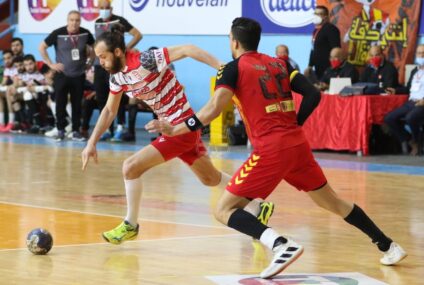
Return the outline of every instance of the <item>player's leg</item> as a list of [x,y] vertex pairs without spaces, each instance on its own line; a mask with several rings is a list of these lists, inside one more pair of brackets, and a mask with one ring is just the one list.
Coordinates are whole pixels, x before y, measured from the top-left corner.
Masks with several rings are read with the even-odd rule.
[[125,187],[127,202],[127,214],[124,221],[114,229],[103,233],[104,240],[114,244],[119,244],[124,241],[136,238],[139,228],[137,222],[142,192],[142,174],[151,168],[164,162],[165,160],[160,152],[152,145],[148,145],[124,161],[123,166],[123,172]]
[[392,265],[397,263],[407,256],[406,252],[397,244],[384,234],[381,230],[363,210],[357,205],[342,199],[335,193],[329,184],[326,184],[325,186],[317,190],[308,192],[308,194],[317,205],[340,216],[348,223],[354,226],[369,236],[373,243],[377,245],[378,249],[384,253],[384,255],[380,262],[385,265]]
[[261,156],[253,154],[248,159],[239,169],[234,175],[219,201],[215,211],[215,217],[222,223],[259,241],[273,251],[274,256],[270,264],[260,275],[263,278],[269,278],[279,273],[298,258],[303,253],[303,247],[296,243],[292,240],[284,237],[271,228],[265,225],[252,215],[243,209],[249,203],[249,199],[256,198],[265,199],[275,188],[279,183],[284,175],[285,169],[279,151],[271,151],[270,154],[261,154]]

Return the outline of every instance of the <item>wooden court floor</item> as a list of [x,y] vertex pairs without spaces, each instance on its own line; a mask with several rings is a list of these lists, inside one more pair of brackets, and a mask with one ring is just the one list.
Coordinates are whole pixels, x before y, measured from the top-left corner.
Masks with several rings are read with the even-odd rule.
[[[137,240],[115,246],[105,243],[101,237],[101,232],[112,228],[121,222],[126,209],[123,182],[121,176],[121,164],[130,152],[99,151],[100,165],[90,164],[86,173],[81,172],[80,149],[0,142],[0,208],[1,226],[0,251],[0,284],[188,284],[198,285],[215,284],[204,276],[257,274],[267,266],[270,257],[264,248],[250,239],[217,223],[211,213],[220,194],[219,190],[202,186],[184,164],[176,160],[151,170],[144,177],[144,189],[140,218],[141,231]],[[396,285],[424,284],[424,176],[418,175],[357,171],[333,168],[324,168],[328,179],[341,196],[358,204],[379,224],[384,231],[406,249],[409,255],[399,266],[386,267],[379,264],[380,253],[367,237],[338,218],[316,207],[307,196],[282,183],[269,198],[278,204],[270,225],[304,245],[305,253],[283,273],[315,273],[358,272],[386,283]],[[25,247],[26,234],[35,227],[44,227],[52,233],[55,242],[52,251],[47,256],[34,256]],[[213,158],[217,167],[231,173],[241,164],[241,160]],[[264,280],[262,284],[290,284]]]

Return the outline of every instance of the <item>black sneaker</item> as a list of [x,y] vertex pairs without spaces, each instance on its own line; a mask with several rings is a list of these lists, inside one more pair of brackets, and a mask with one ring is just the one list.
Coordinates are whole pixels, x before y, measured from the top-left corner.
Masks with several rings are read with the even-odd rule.
[[74,141],[78,141],[82,142],[87,140],[86,138],[82,136],[80,132],[74,131],[72,133],[71,139]]
[[58,130],[58,133],[56,137],[55,138],[56,141],[59,142],[64,141],[65,139],[65,131],[63,130]]
[[128,132],[126,132],[122,134],[122,141],[127,142],[134,142],[136,139],[135,134]]
[[37,125],[32,125],[27,131],[28,134],[38,134],[40,131],[40,127]]

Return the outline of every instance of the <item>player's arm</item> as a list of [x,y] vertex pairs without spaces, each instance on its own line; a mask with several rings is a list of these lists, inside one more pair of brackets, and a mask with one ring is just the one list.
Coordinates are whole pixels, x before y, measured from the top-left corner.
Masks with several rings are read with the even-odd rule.
[[95,145],[99,140],[101,136],[109,127],[115,118],[117,114],[121,98],[123,95],[123,91],[118,93],[110,93],[108,97],[107,102],[100,115],[98,119],[95,127],[92,134],[89,139],[87,144]]
[[292,90],[302,95],[303,99],[298,112],[297,116],[297,120],[299,125],[303,125],[303,124],[313,111],[317,107],[319,103],[321,98],[321,94],[319,90],[313,86],[307,78],[303,75],[298,72],[299,71],[293,70],[295,71],[289,71],[290,77],[290,85]]
[[128,33],[132,35],[132,38],[128,43],[126,47],[127,50],[129,50],[133,48],[139,43],[142,38],[143,37],[141,33],[137,28],[134,27],[130,29]]
[[204,50],[194,45],[181,45],[179,46],[167,47],[170,63],[184,58],[189,57],[200,62],[207,64],[213,68],[219,69],[221,65],[220,61],[212,55]]
[[209,101],[199,112],[185,120],[185,121],[177,125],[173,126],[168,122],[163,120],[154,120],[149,122],[145,127],[150,133],[154,132],[158,132],[170,136],[174,136],[179,135],[200,129],[207,125],[220,114],[225,107],[230,101],[233,95],[232,91],[226,88],[218,88],[215,92],[213,97]]

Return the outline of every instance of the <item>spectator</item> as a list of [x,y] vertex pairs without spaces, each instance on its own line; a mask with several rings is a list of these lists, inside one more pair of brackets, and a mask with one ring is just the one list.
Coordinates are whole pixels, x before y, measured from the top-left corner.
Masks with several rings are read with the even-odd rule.
[[[7,91],[10,86],[13,82],[13,78],[17,75],[17,71],[13,64],[13,54],[11,50],[4,50],[3,53],[3,60],[4,66],[3,77],[0,86],[0,132],[8,132],[12,128],[14,120],[14,115],[10,101],[6,97]],[[8,117],[7,115],[8,123],[6,120],[6,112],[8,112]]]
[[372,46],[368,53],[368,64],[364,70],[360,77],[361,82],[375,83],[379,91],[375,93],[381,93],[388,92],[386,88],[394,88],[398,87],[398,72],[394,65],[389,61],[385,59],[384,55],[380,46]]
[[336,47],[331,50],[329,61],[331,66],[327,68],[320,82],[315,86],[321,90],[327,90],[329,87],[331,77],[332,78],[348,77],[351,78],[352,83],[358,82],[359,74],[355,67],[346,60],[346,56],[341,48]]
[[298,65],[293,59],[289,57],[289,50],[288,46],[281,44],[279,45],[277,45],[275,53],[276,53],[276,57],[289,62],[289,63],[294,69],[299,70],[300,70],[299,66]]
[[23,40],[20,38],[12,38],[11,43],[11,50],[13,54],[14,57],[21,56],[23,57],[24,55],[23,48],[24,50]]
[[[133,37],[126,46],[127,50],[134,48],[142,38],[142,35],[139,30],[130,24],[125,18],[113,14],[113,8],[111,5],[109,0],[101,0],[99,4],[100,12],[100,16],[95,23],[95,36],[97,38],[106,31],[110,31],[113,26],[120,23],[124,28],[125,32],[127,32]],[[100,65],[98,60],[96,59],[95,65],[94,84],[99,111],[101,112],[105,105],[109,94],[109,74]],[[113,131],[113,122],[108,130],[102,135],[101,140],[107,140],[112,138],[112,141],[122,141],[123,127],[125,124],[125,108],[128,103],[128,96],[122,96],[122,97],[117,117],[117,128],[115,134]]]
[[[56,105],[56,113],[58,134],[55,140],[62,141],[65,137],[65,128],[67,124],[66,115],[66,107],[68,100],[68,94],[69,92],[72,106],[72,133],[71,137],[73,140],[82,141],[86,139],[80,133],[82,101],[84,89],[85,77],[85,70],[90,68],[94,60],[94,53],[92,47],[94,43],[94,39],[92,35],[87,29],[80,27],[81,19],[81,14],[77,11],[69,11],[67,18],[67,26],[59,28],[50,33],[40,45],[39,50],[44,60],[56,73],[54,79],[54,86]],[[56,56],[56,63],[53,63],[47,52],[47,47],[54,45]]]
[[[407,84],[406,90],[401,90],[402,88],[392,89],[394,88],[389,88],[389,93],[409,93],[409,99],[405,104],[389,113],[385,117],[385,122],[396,137],[401,142],[403,155],[409,153],[409,146],[411,149],[410,155],[418,155],[418,146],[417,142],[419,136],[420,128],[424,123],[424,44],[419,44],[416,50],[416,62],[418,66],[412,70],[411,75]],[[404,124],[408,125],[411,131],[411,134],[405,130]]]
[[315,28],[313,32],[312,41],[312,49],[310,53],[309,63],[304,73],[308,77],[314,81],[312,71],[314,67],[315,75],[317,80],[321,80],[322,77],[325,71],[330,65],[329,58],[331,50],[336,47],[341,47],[340,42],[340,32],[338,28],[334,25],[329,22],[329,13],[328,9],[324,6],[316,6],[314,14],[315,14],[313,21]]

